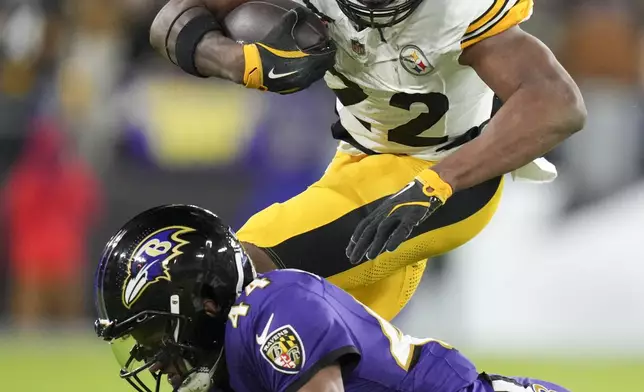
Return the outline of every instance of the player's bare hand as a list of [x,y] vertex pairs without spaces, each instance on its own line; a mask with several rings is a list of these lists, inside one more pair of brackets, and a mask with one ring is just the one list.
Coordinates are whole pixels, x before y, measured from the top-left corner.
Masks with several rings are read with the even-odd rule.
[[352,264],[358,264],[366,258],[370,260],[374,259],[386,251],[394,251],[410,236],[414,228],[423,222],[437,209],[443,205],[453,192],[451,186],[441,179],[436,172],[428,169],[421,173],[411,182],[400,191],[384,201],[379,207],[358,224],[347,247],[346,254]]

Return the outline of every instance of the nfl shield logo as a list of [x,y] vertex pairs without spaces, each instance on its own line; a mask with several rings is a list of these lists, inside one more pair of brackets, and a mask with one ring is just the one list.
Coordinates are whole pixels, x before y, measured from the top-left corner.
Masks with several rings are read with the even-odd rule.
[[356,39],[351,39],[351,43],[352,49],[355,53],[361,56],[365,55],[366,54],[366,50],[365,45],[361,43]]

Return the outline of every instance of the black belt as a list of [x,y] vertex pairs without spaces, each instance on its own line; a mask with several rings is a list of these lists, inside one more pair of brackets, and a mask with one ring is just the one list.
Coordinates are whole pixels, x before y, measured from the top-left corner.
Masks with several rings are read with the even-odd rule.
[[[365,154],[370,155],[376,155],[380,154],[358,143],[345,127],[342,125],[340,120],[337,120],[331,127],[333,138],[337,140],[344,141]],[[486,126],[489,120],[478,126],[474,127],[463,134],[450,139],[448,143],[435,150],[438,152],[447,151],[462,145],[472,140],[480,135],[482,129]]]
[[333,138],[337,140],[343,141],[349,144],[355,148],[368,155],[375,155],[380,154],[361,145],[355,139],[342,124],[340,120],[331,125],[331,129]]

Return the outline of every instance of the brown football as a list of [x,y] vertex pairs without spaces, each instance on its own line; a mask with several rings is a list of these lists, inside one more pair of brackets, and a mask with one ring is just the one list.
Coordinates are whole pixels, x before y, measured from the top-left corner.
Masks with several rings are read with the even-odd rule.
[[290,0],[268,0],[264,1],[249,1],[232,10],[224,19],[223,26],[227,36],[241,43],[253,43],[261,40],[280,22],[285,13],[294,8],[299,7],[305,10],[306,19],[302,22],[298,22],[294,31],[294,37],[299,47],[303,50],[307,50],[326,45],[328,34],[325,24],[311,11],[302,5]]

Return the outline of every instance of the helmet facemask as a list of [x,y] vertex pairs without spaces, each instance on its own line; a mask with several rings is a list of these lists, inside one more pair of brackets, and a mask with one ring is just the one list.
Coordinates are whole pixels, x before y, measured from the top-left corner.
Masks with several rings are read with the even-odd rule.
[[161,392],[163,375],[168,373],[168,379],[175,389],[197,370],[210,372],[209,382],[213,379],[218,367],[223,366],[223,325],[219,316],[215,318],[198,311],[192,319],[181,315],[175,312],[144,311],[123,322],[110,322],[99,319],[96,323],[97,333],[109,342],[113,352],[121,368],[120,377],[128,382],[137,392]]
[[343,13],[361,29],[368,28],[374,28],[379,29],[392,26],[408,18],[411,14],[420,4],[423,0],[336,0]]

